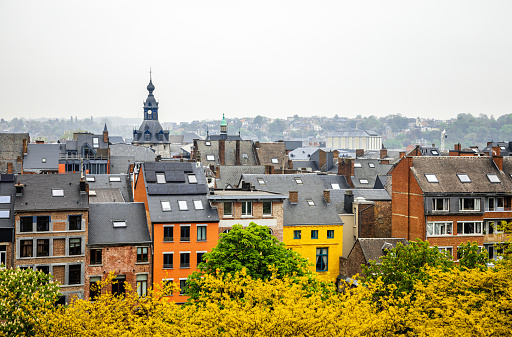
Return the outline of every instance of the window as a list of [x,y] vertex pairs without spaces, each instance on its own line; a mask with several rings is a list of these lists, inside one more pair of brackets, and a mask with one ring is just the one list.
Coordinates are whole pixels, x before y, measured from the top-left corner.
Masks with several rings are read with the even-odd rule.
[[215,160],[214,155],[208,155],[206,156],[207,160],[208,161],[214,161]]
[[440,253],[444,253],[448,258],[453,259],[453,247],[438,247],[438,249]]
[[10,216],[10,210],[0,210],[0,218],[9,218]]
[[327,238],[330,239],[334,238],[334,230],[327,230]]
[[193,203],[194,203],[194,207],[196,210],[200,210],[204,209],[202,204],[201,200],[194,200]]
[[95,190],[89,190],[89,196],[97,196],[97,194]]
[[492,183],[499,183],[501,182],[497,175],[495,174],[487,174],[487,176],[488,180]]
[[68,284],[70,285],[77,284],[81,284],[81,266],[80,264],[76,264],[74,265],[69,265],[68,270],[69,271],[68,276]]
[[142,275],[137,275],[136,278],[137,294],[138,292],[139,297],[145,296],[147,291],[147,287],[148,275],[146,274],[140,274]]
[[207,226],[197,226],[197,241],[206,241],[207,235]]
[[270,201],[266,201],[262,203],[263,205],[263,216],[272,216],[272,202]]
[[20,257],[32,257],[33,255],[33,241],[31,240],[20,240]]
[[205,144],[207,146],[211,146],[211,142],[210,141],[206,141]]
[[186,293],[186,283],[187,279],[185,278],[180,278],[180,295],[185,295]]
[[102,263],[102,249],[91,249],[90,252],[90,264],[93,265],[101,265]]
[[478,198],[462,198],[460,199],[459,200],[459,210],[462,211],[480,211],[480,199]]
[[425,177],[429,183],[437,183],[439,182],[435,174],[425,174]]
[[328,269],[328,248],[317,248],[316,251],[316,271],[319,272],[327,271]]
[[452,235],[452,229],[453,225],[452,222],[428,222],[427,225],[427,236],[437,236],[448,235]]
[[187,201],[181,200],[180,201],[179,199],[178,204],[180,211],[187,211],[188,209]]
[[433,198],[432,201],[432,211],[436,212],[437,211],[449,211],[449,199],[447,198]]
[[170,201],[161,201],[162,212],[163,211],[171,211],[171,206]]
[[87,178],[86,176],[86,181],[89,182],[95,182],[95,177],[93,176],[88,176]]
[[180,241],[190,241],[190,227],[189,225],[185,226],[181,225],[180,228]]
[[46,274],[49,274],[50,272],[50,267],[48,266],[37,266],[36,269],[36,271],[38,271],[42,272]]
[[197,179],[195,175],[196,174],[191,174],[189,175],[188,176],[188,182],[191,184],[195,184],[197,183]]
[[42,257],[49,256],[49,245],[50,247],[49,239],[38,239],[37,242],[37,257]]
[[172,269],[173,267],[173,253],[163,253],[163,268],[166,269]]
[[32,232],[33,230],[33,217],[26,216],[24,217],[20,217],[20,232]]
[[164,184],[166,183],[165,174],[163,173],[156,173],[156,179],[158,184]]
[[52,189],[52,197],[64,197],[64,190],[62,189]]
[[296,239],[301,239],[301,230],[294,230],[293,234],[293,238]]
[[331,189],[340,189],[340,185],[337,183],[331,183]]
[[431,150],[431,154],[437,156],[439,155],[439,152],[436,150]]
[[361,163],[354,163],[354,168],[361,168],[362,167]]
[[70,215],[68,219],[69,223],[69,230],[81,230],[82,215]]
[[81,255],[81,239],[79,238],[70,238],[69,241],[69,255]]
[[148,247],[137,247],[137,262],[139,263],[144,262],[148,262]]
[[109,178],[109,182],[121,182],[121,177],[117,176],[110,176]]
[[113,223],[113,227],[126,227],[126,221],[122,220],[114,220]]
[[10,204],[11,202],[11,196],[0,196],[0,204]]
[[163,231],[164,229],[163,241],[166,242],[172,242],[173,240],[173,227],[171,226],[164,226]]
[[260,186],[261,185],[265,185],[265,182],[263,178],[257,178],[257,180]]
[[93,137],[93,148],[99,148],[99,138],[97,137]]
[[224,216],[233,216],[233,211],[232,202],[224,202],[223,204],[224,208],[223,206],[224,211],[223,212]]
[[482,234],[483,227],[483,223],[479,221],[480,222],[458,222],[457,225],[457,234],[460,235],[467,235]]
[[457,174],[458,177],[461,183],[470,183],[471,181],[471,180],[468,175],[469,174]]
[[359,182],[362,184],[369,184],[369,183],[368,179],[359,179]]
[[302,179],[299,177],[295,177],[294,179],[297,184],[303,184]]
[[189,268],[190,266],[190,252],[181,252],[180,255],[180,268]]
[[115,296],[124,296],[125,292],[125,288],[126,276],[124,275],[117,275],[112,285],[112,294]]
[[318,230],[311,230],[311,239],[318,239]]
[[4,266],[2,268],[6,266],[6,246],[4,245],[0,245],[0,266]]
[[244,216],[251,216],[252,214],[252,202],[248,201],[243,201],[242,203],[241,201],[242,207],[242,211],[241,215]]
[[311,206],[315,206],[315,204],[313,200],[307,200],[308,205]]
[[487,210],[490,211],[503,211],[504,209],[504,198],[502,197],[491,197],[487,198]]
[[277,158],[272,158],[271,160],[272,164],[278,164],[279,163]]
[[375,164],[371,163],[370,163],[367,165],[371,168],[375,168]]
[[202,252],[196,252],[197,256],[197,265],[199,265],[202,261],[203,263],[203,257],[206,252],[204,251],[200,251]]
[[247,153],[243,153],[242,156],[243,159],[248,159],[248,154]]
[[101,281],[101,277],[97,276],[94,276],[89,278],[90,287],[89,292],[89,298],[90,300],[94,300],[99,294],[99,284],[98,286],[97,282]]

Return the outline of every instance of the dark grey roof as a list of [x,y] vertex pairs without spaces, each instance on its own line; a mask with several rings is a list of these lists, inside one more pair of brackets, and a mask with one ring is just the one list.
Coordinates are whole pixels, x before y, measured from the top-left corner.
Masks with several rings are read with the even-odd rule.
[[[512,178],[503,171],[499,171],[493,161],[492,157],[484,156],[486,157],[463,156],[459,157],[451,156],[443,157],[412,157],[413,165],[411,169],[423,192],[430,193],[511,193],[512,189]],[[472,182],[462,183],[456,174],[468,174]],[[439,182],[437,183],[429,183],[424,174],[435,174]],[[499,183],[493,183],[489,181],[487,174],[496,174],[500,181]],[[505,157],[504,164],[508,161],[509,157]]]
[[197,139],[202,140],[203,138],[195,133],[191,132],[185,132],[183,135],[183,144],[189,144],[193,143],[195,139]]
[[[169,134],[169,130],[163,130],[162,126],[158,120],[144,120],[140,126],[138,131],[134,131],[134,138],[132,141],[133,144],[170,144],[170,141],[168,140]],[[159,140],[158,135],[159,133],[163,134],[162,140]],[[145,134],[149,134],[149,140],[146,141]],[[139,138],[135,139],[135,137],[136,136]]]
[[183,140],[184,136],[182,135],[169,135],[169,142],[172,144],[183,144]]
[[24,171],[40,173],[42,171],[58,171],[59,165],[59,158],[61,153],[65,154],[65,144],[28,144],[28,151],[23,160],[23,167]]
[[[218,222],[219,218],[217,210],[212,208],[207,198],[206,193],[202,194],[192,195],[148,195],[148,203],[151,221],[154,223],[180,223],[203,222]],[[171,206],[171,211],[163,211],[162,208],[161,201],[169,201]],[[178,201],[186,201],[188,210],[179,210]],[[201,201],[203,209],[195,210],[194,201]]]
[[289,158],[293,161],[298,160],[304,160],[302,161],[310,160],[310,158],[313,154],[319,150],[318,148],[303,147],[299,147],[292,151],[288,154]]
[[221,139],[229,140],[232,141],[237,140],[241,140],[243,139],[239,136],[241,135],[231,135],[213,134],[209,134],[206,138],[206,140],[217,141]]
[[138,146],[130,144],[111,144],[110,147],[110,154],[111,158],[118,156],[124,157],[131,156],[135,162],[155,161],[156,156],[155,152],[148,148],[143,146]]
[[[89,206],[89,226],[88,245],[121,244],[137,244],[144,243],[149,244],[151,240],[148,228],[144,203],[96,203]],[[113,221],[126,221],[126,227],[113,227]]]
[[125,141],[123,137],[119,136],[109,136],[109,138],[108,138],[110,143],[114,144],[121,143],[121,144],[126,142]]
[[216,181],[216,186],[221,189],[230,187],[233,188],[237,187],[238,184],[243,173],[244,174],[265,174],[265,166],[244,166],[231,165],[227,166],[220,166],[217,168],[220,177]]
[[[147,191],[149,195],[169,195],[202,194],[206,194],[208,189],[206,177],[202,168],[201,167],[197,167],[195,163],[185,162],[146,162],[144,165],[144,176],[146,183]],[[166,184],[157,184],[157,173],[164,173],[166,181]],[[193,174],[196,176],[197,183],[189,183],[187,176]]]
[[[205,166],[212,164],[213,165],[220,165],[219,152],[219,140],[198,140],[196,142],[198,150],[200,154],[200,161]],[[240,165],[253,166],[257,164],[256,154],[254,150],[253,142],[249,140],[240,140]],[[225,140],[225,165],[236,165],[236,158],[235,154],[236,150],[236,140]],[[213,160],[208,160],[208,156],[213,156]],[[208,141],[210,145],[206,145]]]
[[[80,173],[70,173],[68,174],[36,174],[18,175],[17,182],[24,185],[23,192],[23,196],[15,196],[15,209],[17,212],[22,211],[48,210],[89,209],[88,197],[86,193],[80,193]],[[64,196],[52,196],[52,189],[64,189]]]
[[9,218],[0,218],[0,228],[14,228],[14,215],[15,193],[15,189],[14,185],[15,181],[15,176],[12,174],[0,174],[0,197],[10,197],[10,202],[6,203],[0,203],[0,210],[4,211],[9,210]]
[[[132,192],[130,175],[126,174],[118,174],[114,175],[99,174],[97,175],[86,175],[89,185],[89,190],[99,192],[97,191],[105,189],[110,190],[118,190],[120,194],[114,194],[110,193],[116,200],[115,202],[130,202],[133,200],[132,196]],[[106,192],[102,194],[103,197],[107,197]],[[106,202],[113,202],[115,200],[105,201]],[[118,177],[121,181],[115,181]],[[119,199],[119,195],[123,196]],[[94,181],[90,180],[94,179]],[[91,200],[92,203],[92,197]]]
[[230,189],[223,190],[216,190],[212,193],[207,196],[208,200],[219,202],[220,201],[257,201],[269,200],[274,201],[274,200],[283,201],[288,198],[288,195],[280,194],[273,192],[254,190]]
[[[373,189],[375,185],[376,179],[378,175],[386,175],[394,165],[388,164],[381,164],[378,159],[365,159],[357,158],[354,162],[354,176],[351,178],[355,188],[366,188]],[[369,183],[361,183],[362,179],[366,179]],[[360,167],[356,167],[359,163]],[[369,167],[373,165],[375,167]]]
[[[391,201],[391,197],[386,190],[382,189],[351,189],[353,192],[354,198],[363,198],[369,201]],[[338,214],[346,213],[344,209],[344,201],[346,192],[350,189],[331,189],[330,192],[331,203],[336,207]]]
[[105,202],[112,203],[124,203],[125,201],[121,193],[120,189],[114,188],[109,188],[105,189],[91,190],[89,193],[89,203],[107,203]]
[[385,247],[395,248],[399,241],[403,245],[408,245],[408,241],[404,238],[358,238],[363,254],[367,263],[371,260],[375,261],[380,264],[381,258],[384,254],[383,248]]
[[[298,204],[293,204],[288,201],[283,202],[283,221],[285,225],[343,224],[332,203],[329,205],[325,202],[323,194],[324,189],[323,184],[318,175],[314,174],[285,174],[265,175],[243,174],[242,180],[251,184],[258,190],[270,191],[288,195],[290,191],[298,191]],[[262,178],[266,184],[260,185],[258,182],[258,178]],[[315,206],[309,206],[307,200],[313,200]],[[297,184],[295,178],[300,178],[303,184]]]
[[341,175],[323,174],[319,174],[318,176],[324,187],[324,189],[334,189],[332,184],[337,184],[340,190],[341,189],[350,189],[350,186],[349,186],[345,177]]
[[292,151],[300,147],[302,147],[302,141],[298,141],[292,140],[294,141],[284,141],[286,147],[286,151]]
[[317,164],[315,161],[305,160],[293,160],[293,169],[296,170],[304,170],[312,172],[319,171],[319,169]]
[[98,148],[94,148],[94,150],[102,149],[106,149],[110,146],[108,142],[104,142],[103,134],[81,133],[76,133],[73,135],[77,142],[77,149],[81,149],[85,144],[88,144],[92,149],[93,147],[93,138],[98,138]]

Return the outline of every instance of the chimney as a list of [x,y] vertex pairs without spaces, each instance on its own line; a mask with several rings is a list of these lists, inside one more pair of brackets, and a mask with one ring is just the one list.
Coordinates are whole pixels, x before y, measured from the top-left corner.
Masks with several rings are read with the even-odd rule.
[[289,169],[293,169],[293,164],[292,160],[288,160],[288,167]]
[[[321,172],[326,163],[327,158],[326,157],[326,152],[322,150],[319,150],[319,168]],[[326,168],[323,170],[325,171],[328,169]]]
[[380,163],[383,164],[389,164],[390,163],[389,160],[381,160]]
[[459,143],[455,144],[455,151],[461,151],[461,145],[462,144]]
[[330,191],[327,189],[323,191],[323,195],[324,199],[327,204],[330,204]]
[[108,130],[106,124],[106,122],[104,127],[103,134],[103,142],[108,144]]
[[399,157],[401,160],[404,156],[405,158],[405,151],[401,151],[400,153],[399,151]]
[[223,166],[225,165],[225,141],[224,139],[220,139],[219,142],[219,155],[220,165]]
[[289,191],[289,202],[292,204],[297,204],[298,202],[298,191]]
[[383,158],[387,157],[387,149],[381,149],[380,152],[380,159],[385,159]]
[[12,162],[8,162],[7,165],[7,174],[13,174],[13,164]]
[[348,190],[345,192],[344,199],[344,211],[349,214],[352,214],[352,206],[354,199],[353,191],[352,190]]
[[28,152],[28,140],[25,138],[23,138],[23,154],[27,154]]
[[80,194],[84,194],[88,192],[88,185],[86,181],[85,180],[81,180],[79,184],[80,186]]
[[353,174],[354,170],[353,166],[354,162],[354,159],[350,158],[343,158],[343,160],[338,160],[338,175],[343,175],[347,181],[347,182],[351,188],[355,188],[352,182],[351,178]]
[[492,147],[492,154],[493,158],[495,156],[500,156],[501,154],[501,148],[498,146],[494,147]]
[[339,155],[339,151],[337,150],[333,150],[333,160],[334,160],[338,159]]
[[16,196],[23,196],[23,193],[24,185],[19,182],[15,185],[16,191]]
[[493,154],[493,161],[497,167],[500,171],[503,171],[503,156],[494,156]]
[[364,149],[356,149],[356,158],[361,157],[365,156],[364,155]]
[[272,165],[265,165],[265,174],[274,174],[274,166]]
[[[240,154],[240,140],[238,139],[236,140],[235,157],[235,165],[241,165]],[[258,143],[259,145],[259,142]]]

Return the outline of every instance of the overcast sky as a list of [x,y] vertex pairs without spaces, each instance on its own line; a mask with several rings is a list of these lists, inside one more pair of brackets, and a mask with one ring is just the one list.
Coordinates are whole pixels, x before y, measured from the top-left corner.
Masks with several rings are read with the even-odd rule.
[[453,117],[462,112],[497,116],[512,112],[512,1],[445,1],[395,1],[391,0],[335,1],[218,1],[84,1],[0,0],[0,114],[2,118],[118,116],[142,118],[142,103],[146,97],[150,66],[153,71],[154,94],[160,103],[160,121],[190,121],[200,119],[219,119],[223,112],[228,117],[255,116],[259,114],[272,117],[323,115],[354,117],[359,114],[383,116],[396,113],[442,119]]

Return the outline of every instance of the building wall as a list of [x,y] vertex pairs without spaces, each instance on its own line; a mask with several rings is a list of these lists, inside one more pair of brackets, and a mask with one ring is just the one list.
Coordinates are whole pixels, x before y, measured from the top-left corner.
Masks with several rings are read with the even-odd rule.
[[[328,270],[323,272],[317,272],[321,280],[335,283],[336,279],[339,274],[339,259],[342,255],[343,251],[343,225],[302,225],[300,226],[284,226],[283,236],[286,247],[291,249],[297,252],[311,263],[310,270],[316,272],[316,268],[317,248],[328,248]],[[301,230],[301,239],[294,239],[294,230]],[[318,230],[318,239],[311,238],[311,230]],[[334,238],[327,239],[327,230],[334,230]]]
[[392,203],[391,201],[375,201],[374,214],[375,223],[374,236],[376,238],[387,238],[392,237],[391,233]]
[[142,165],[137,175],[134,179],[134,189],[133,194],[134,202],[144,202],[146,214],[146,218],[148,222],[148,227],[151,237],[152,235],[152,228],[150,215],[146,190],[145,180],[143,174],[143,170]]
[[359,242],[356,242],[347,259],[343,258],[340,258],[340,274],[346,277],[353,278],[357,274],[362,275],[362,269],[361,264],[367,264]]

